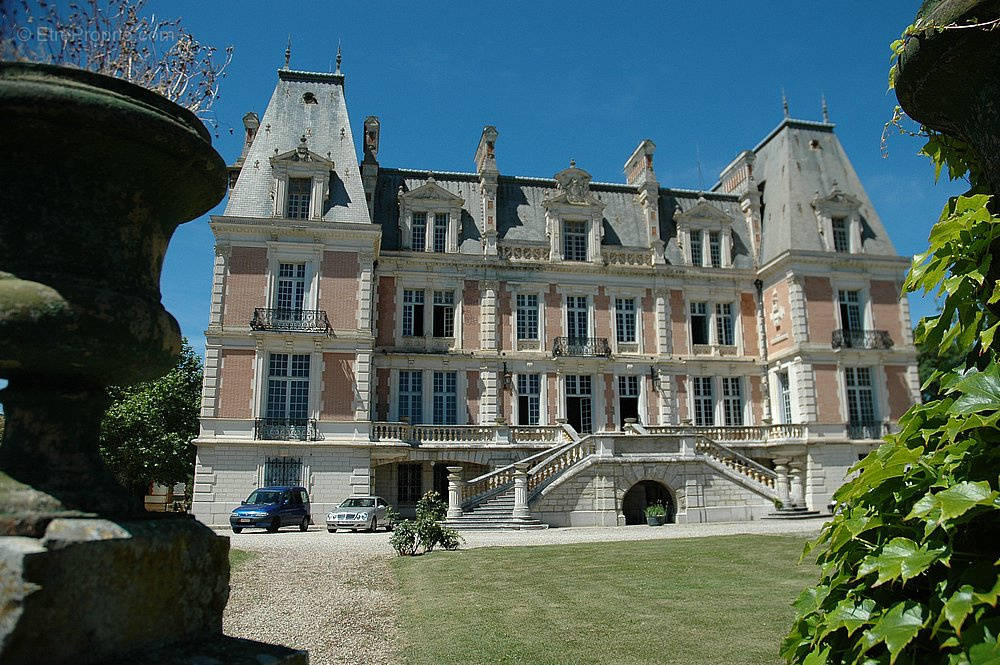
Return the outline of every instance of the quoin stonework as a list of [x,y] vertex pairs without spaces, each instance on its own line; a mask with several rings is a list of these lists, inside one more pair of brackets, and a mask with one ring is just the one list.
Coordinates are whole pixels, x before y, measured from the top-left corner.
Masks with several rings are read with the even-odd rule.
[[676,522],[747,520],[808,510],[825,511],[850,466],[875,446],[919,395],[910,316],[900,285],[909,260],[899,257],[830,123],[786,118],[753,149],[739,151],[708,192],[672,188],[656,179],[653,140],[643,140],[625,157],[623,183],[593,182],[584,165],[571,163],[550,178],[504,175],[500,133],[491,125],[469,140],[470,171],[459,173],[397,168],[379,164],[380,122],[366,117],[360,164],[346,106],[343,74],[295,71],[285,65],[263,116],[245,115],[246,143],[231,170],[231,191],[225,213],[211,219],[216,249],[193,511],[206,524],[227,524],[229,512],[259,485],[302,485],[309,488],[316,516],[352,495],[379,494],[407,515],[423,492],[434,489],[450,500],[449,521],[464,526],[611,525],[641,522],[646,505],[662,501]]

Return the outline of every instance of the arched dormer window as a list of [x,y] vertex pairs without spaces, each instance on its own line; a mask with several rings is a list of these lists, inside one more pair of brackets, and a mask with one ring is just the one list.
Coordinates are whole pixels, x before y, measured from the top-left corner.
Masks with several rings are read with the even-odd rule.
[[591,178],[590,174],[576,166],[572,160],[569,167],[554,175],[557,182],[557,189],[542,201],[546,214],[546,230],[550,243],[550,261],[602,262],[601,243],[603,231],[602,221],[605,204],[595,197],[589,189]]

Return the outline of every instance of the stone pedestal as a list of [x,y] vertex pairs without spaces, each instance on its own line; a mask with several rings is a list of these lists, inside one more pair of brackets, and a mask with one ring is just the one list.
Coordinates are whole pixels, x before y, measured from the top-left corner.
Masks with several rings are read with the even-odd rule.
[[529,463],[516,463],[514,466],[514,504],[512,514],[513,518],[526,518],[530,517],[530,513],[527,503],[527,487]]
[[790,482],[789,493],[789,501],[790,507],[796,508],[805,506],[804,495],[804,483],[803,462],[798,459],[790,461],[789,468],[789,478]]
[[774,470],[777,476],[776,481],[776,489],[778,494],[778,498],[783,507],[790,507],[790,499],[788,469],[788,460],[783,458],[777,458],[773,460],[774,462]]
[[448,502],[447,519],[454,519],[459,518],[464,514],[461,508],[462,500],[462,487],[463,483],[461,475],[464,467],[458,466],[450,466],[446,468],[449,473],[447,478],[448,482]]

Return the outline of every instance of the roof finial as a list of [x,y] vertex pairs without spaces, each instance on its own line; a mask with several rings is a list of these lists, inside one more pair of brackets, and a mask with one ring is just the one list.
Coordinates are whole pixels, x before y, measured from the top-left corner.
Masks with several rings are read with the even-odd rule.
[[830,123],[830,121],[827,104],[824,93],[821,93],[821,100],[822,118],[824,123]]
[[289,33],[286,48],[284,55],[285,56],[284,61],[284,69],[289,69],[291,53],[291,38]]
[[787,98],[784,87],[782,87],[782,101],[784,117],[786,118],[790,118],[789,104]]
[[336,59],[336,67],[335,74],[341,74],[341,65],[342,59],[341,44],[339,39],[338,41],[338,47]]
[[570,161],[570,166],[571,168],[575,168],[576,164],[575,160],[571,158]]

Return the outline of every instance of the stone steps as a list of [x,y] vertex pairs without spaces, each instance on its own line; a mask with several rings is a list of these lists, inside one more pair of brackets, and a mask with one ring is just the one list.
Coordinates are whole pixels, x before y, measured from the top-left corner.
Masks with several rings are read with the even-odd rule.
[[780,508],[768,514],[761,518],[767,520],[796,520],[809,519],[829,515],[829,513],[825,513],[818,510],[810,510],[804,507],[795,507],[793,508]]
[[459,518],[446,519],[443,524],[457,530],[526,530],[547,529],[548,525],[534,518],[520,518],[512,516],[514,505],[514,489],[502,493],[467,511]]

